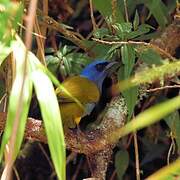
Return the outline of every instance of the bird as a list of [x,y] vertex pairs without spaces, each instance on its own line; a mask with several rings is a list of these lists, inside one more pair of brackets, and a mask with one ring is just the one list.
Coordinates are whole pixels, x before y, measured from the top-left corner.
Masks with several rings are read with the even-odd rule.
[[[111,75],[115,68],[118,63],[114,61],[100,60],[95,60],[85,67],[79,75],[72,76],[65,79],[62,83],[63,88],[59,88],[59,86],[56,90],[56,94],[57,94],[60,107],[61,118],[63,122],[63,125],[68,128],[74,128],[79,125],[80,122],[83,117],[90,114],[95,106],[98,102],[100,98],[102,91],[102,86],[104,81],[106,77]],[[70,97],[63,89],[66,89],[71,95]],[[80,103],[75,102],[74,98],[75,99]]]

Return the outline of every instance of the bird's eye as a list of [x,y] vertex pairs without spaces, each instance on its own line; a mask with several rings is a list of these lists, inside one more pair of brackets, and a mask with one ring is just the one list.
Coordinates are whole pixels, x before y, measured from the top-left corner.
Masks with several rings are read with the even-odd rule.
[[95,67],[98,72],[102,72],[109,63],[107,62],[103,62],[105,63],[96,64]]

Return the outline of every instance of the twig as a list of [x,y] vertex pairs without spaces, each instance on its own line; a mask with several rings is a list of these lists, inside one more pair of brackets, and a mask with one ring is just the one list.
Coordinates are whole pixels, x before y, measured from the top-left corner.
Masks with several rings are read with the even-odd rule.
[[133,133],[132,135],[131,133],[128,139],[126,146],[125,144],[125,149],[129,149],[128,148],[130,145],[133,137]]
[[172,131],[171,133],[171,143],[168,151],[167,160],[167,165],[171,164],[170,163],[170,156],[173,151],[173,147],[175,146],[174,137],[172,135]]
[[18,172],[15,166],[13,166],[13,170],[15,174],[17,180],[20,180],[20,177]]
[[153,44],[144,42],[136,41],[130,41],[132,40],[126,41],[107,41],[94,38],[91,39],[99,43],[110,45],[123,45],[128,44],[141,45],[146,46],[152,48],[162,54],[167,55],[165,56],[174,61],[175,59],[174,57],[169,54],[169,53],[164,50]]
[[[37,56],[41,63],[46,66],[46,63],[44,49],[44,39],[43,39],[38,36],[34,36],[36,37],[37,45],[38,45]],[[35,27],[35,32],[41,36],[42,36],[38,21],[37,17],[35,17],[35,24],[34,29]]]
[[43,147],[39,142],[38,145],[42,152],[49,164],[52,170],[54,170],[54,167],[49,157]]
[[[39,38],[36,37],[36,38],[38,45],[37,56],[40,60],[42,63],[43,64],[46,66],[45,56],[44,47],[45,43],[45,39]],[[39,26],[39,23],[37,18],[36,16],[35,23],[35,29],[37,30],[38,34],[41,34],[42,36],[46,36],[47,31],[47,27],[41,26]],[[48,0],[44,0],[42,4],[43,4],[43,13],[46,15],[48,15]]]
[[110,180],[114,180],[117,173],[116,174],[116,170],[114,170],[110,178]]
[[[103,128],[97,129],[93,129],[89,131],[83,132],[84,136],[79,136],[79,132],[76,131],[78,130],[71,130],[69,129],[65,131],[65,133],[66,147],[74,152],[89,155],[96,153],[105,149],[119,140],[119,136],[115,141],[114,139],[112,143],[111,134],[108,132],[116,131],[116,127],[118,129],[124,125],[126,118],[127,112],[127,108],[123,107],[123,106],[120,102],[120,101],[122,97],[114,97],[109,105],[109,107],[106,111],[105,116],[102,121],[101,126],[105,128]],[[45,143],[47,143],[47,140],[45,132],[43,125],[43,121],[31,118],[28,118],[26,126],[25,134],[25,138],[28,139],[38,141]],[[3,131],[5,126],[6,118],[7,114],[5,113],[0,112],[0,131]],[[114,108],[113,113],[112,110],[113,106]],[[125,108],[124,110],[122,109]]]
[[[32,33],[31,31],[32,35],[37,36],[43,39],[46,39],[46,37],[32,31]],[[20,23],[17,23],[22,29],[27,30],[27,28]]]
[[111,1],[112,7],[112,23],[114,24],[116,22],[117,18],[116,13],[117,15],[116,11],[117,12],[116,8],[117,10],[117,0],[113,0]]
[[93,13],[93,7],[92,0],[89,0],[90,10],[90,14],[93,27],[93,31],[96,31],[97,27]]
[[3,112],[6,112],[7,102],[7,93],[5,93],[0,100],[0,106],[3,101],[4,101],[2,108],[3,108]]
[[160,90],[169,89],[176,88],[180,88],[180,85],[174,85],[172,86],[168,85],[170,86],[165,86],[151,89],[145,90],[147,92],[152,92]]
[[71,152],[69,156],[68,154],[68,157],[66,159],[66,165],[70,163],[69,162],[73,160],[77,155],[77,153],[73,152]]
[[68,30],[61,24],[56,21],[52,18],[43,14],[41,10],[38,10],[38,13],[40,17],[40,20],[39,21],[50,29],[53,29],[63,34],[67,39],[71,41],[82,49],[86,52],[92,57],[94,57],[94,54],[91,52],[89,50],[77,36],[75,36],[74,32],[72,32]]
[[134,133],[133,134],[134,138],[134,142],[135,156],[136,170],[136,180],[140,180],[140,171],[139,158],[138,145],[137,140],[137,136],[136,132]]
[[7,103],[8,105],[7,100],[8,102],[8,97],[6,95],[6,99],[5,97],[3,107],[3,112],[6,112],[7,108]]
[[6,97],[7,97],[7,93],[5,93],[0,100],[0,106],[1,104]]
[[83,162],[83,158],[81,158],[77,166],[75,173],[72,178],[72,180],[76,180],[77,178],[77,176],[80,170],[80,168]]
[[127,6],[127,2],[128,1],[124,0],[124,8],[125,12],[126,22],[129,22],[128,11]]
[[[101,18],[97,24],[97,28],[101,26],[103,24],[104,18],[102,16]],[[86,40],[91,39],[89,38],[93,35],[93,31],[92,31],[87,35]]]

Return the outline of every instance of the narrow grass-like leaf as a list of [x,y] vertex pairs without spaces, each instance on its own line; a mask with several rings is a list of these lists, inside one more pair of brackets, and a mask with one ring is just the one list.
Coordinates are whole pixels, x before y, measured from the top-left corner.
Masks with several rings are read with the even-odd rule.
[[[14,121],[16,114],[17,109],[19,101],[20,93],[20,89],[18,88],[22,86],[22,77],[21,75],[17,75],[13,84],[13,86],[10,97],[8,109],[7,120],[6,125],[3,136],[1,147],[0,156],[1,161],[2,159],[2,158],[5,146],[8,142],[12,132]],[[19,126],[18,129],[16,136],[16,140],[13,155],[14,161],[20,149],[20,148],[24,135],[25,126],[27,118],[30,102],[31,97],[32,87],[31,83],[28,78],[26,78],[24,86],[24,88],[22,96],[22,106],[19,108],[22,108],[20,112]]]
[[[32,93],[32,84],[27,74],[25,77],[23,89],[22,94],[21,93],[21,89],[23,81],[24,71],[24,66],[25,48],[22,48],[18,41],[17,41],[13,43],[13,52],[16,62],[16,76],[12,89],[10,96],[9,104],[8,108],[7,121],[5,129],[3,136],[2,145],[1,143],[0,159],[2,159],[3,152],[6,144],[7,144],[12,132],[14,121],[16,117],[17,112],[18,110],[20,114],[19,117],[20,117],[19,122],[19,126],[17,132],[15,142],[16,140],[13,155],[14,161],[20,149],[21,144],[23,139],[26,121],[30,104],[30,101]],[[21,101],[23,102],[18,102],[20,101],[20,97],[21,95]],[[18,106],[21,109],[17,109]]]
[[180,175],[180,158],[178,159],[174,162],[169,165],[162,168],[150,176],[145,179],[150,180],[172,180],[179,179]]
[[60,111],[56,95],[55,94],[53,86],[49,78],[45,75],[41,69],[33,72],[31,77],[34,85],[39,104],[40,104],[41,111],[43,119],[48,140],[48,144],[50,149],[51,155],[55,168],[58,178],[62,180],[65,180],[65,168],[66,164],[65,157],[65,146],[64,137],[61,118],[60,115]]
[[[148,126],[156,122],[157,122],[172,112],[180,108],[180,96],[178,96],[176,97],[171,99],[165,102],[155,105],[152,107],[146,110],[135,117],[136,118],[132,120],[123,127],[118,130],[118,132],[114,132],[115,136],[121,137],[126,135],[132,132],[134,132],[138,130]],[[116,139],[117,138],[113,137],[113,133],[111,137]]]
[[172,77],[178,75],[180,72],[180,61],[176,61],[169,63],[167,62],[160,66],[153,66],[152,68],[146,69],[144,71],[136,73],[135,76],[129,79],[122,81],[115,85],[114,85],[116,89],[118,89],[121,91],[123,91],[129,88],[140,85],[140,84],[151,83],[155,81],[156,80],[164,81],[164,77]]
[[[54,89],[50,80],[43,69],[43,66],[32,52],[28,52],[28,76],[29,74],[31,80],[34,84],[37,95],[40,105],[43,118],[48,139],[48,143],[50,148],[51,155],[55,168],[58,178],[64,180],[65,178],[65,150],[64,137],[61,120],[60,116],[59,107],[55,93]],[[14,46],[15,56],[16,54],[16,59],[21,60],[21,56],[25,57],[24,56],[25,52],[25,47],[23,43],[19,37],[17,36],[17,40]],[[21,65],[20,62],[18,65],[17,63],[18,73],[24,72],[20,69]]]

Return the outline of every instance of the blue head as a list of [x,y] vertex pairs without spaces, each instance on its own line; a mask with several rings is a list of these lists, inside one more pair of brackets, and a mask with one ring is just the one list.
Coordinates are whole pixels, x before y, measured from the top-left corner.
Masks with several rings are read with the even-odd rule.
[[94,82],[98,87],[101,93],[102,89],[102,85],[104,80],[109,74],[111,69],[112,69],[113,65],[117,64],[117,62],[113,62],[102,60],[96,60],[94,61],[85,67],[83,71],[81,72],[80,76],[85,77]]

